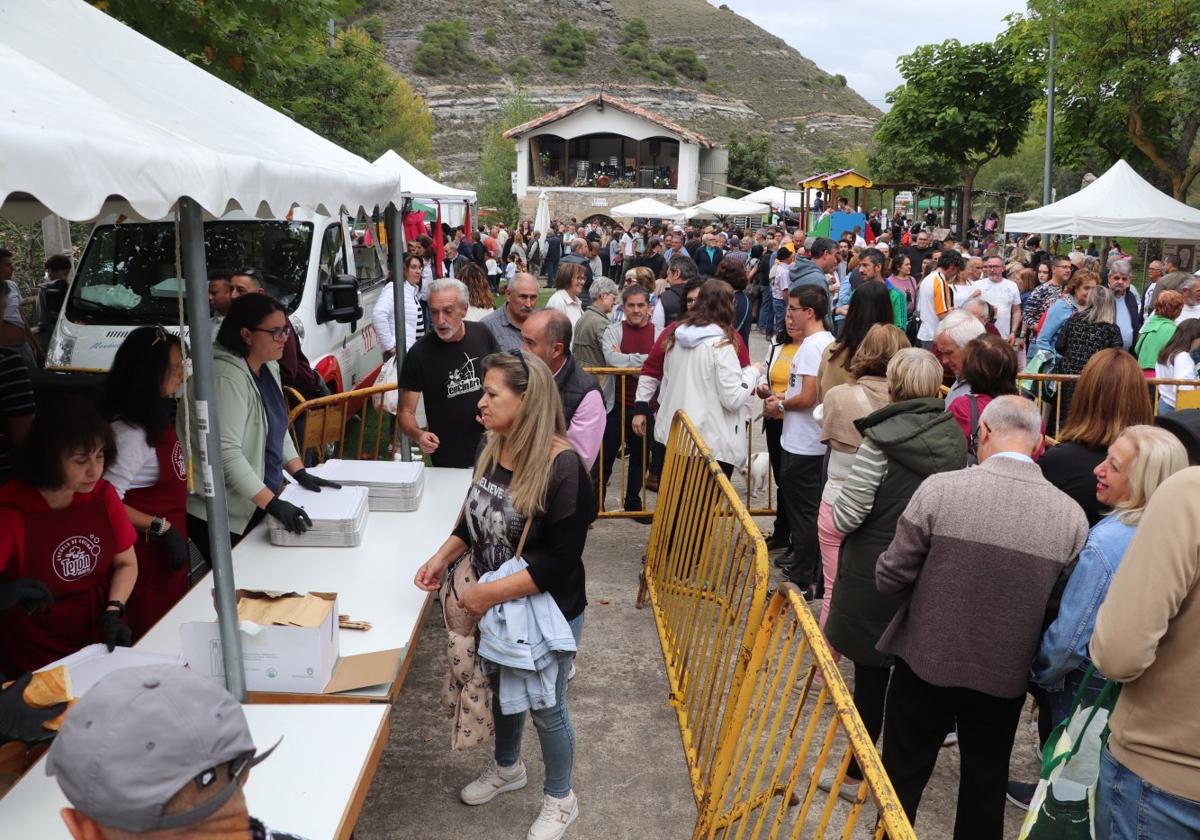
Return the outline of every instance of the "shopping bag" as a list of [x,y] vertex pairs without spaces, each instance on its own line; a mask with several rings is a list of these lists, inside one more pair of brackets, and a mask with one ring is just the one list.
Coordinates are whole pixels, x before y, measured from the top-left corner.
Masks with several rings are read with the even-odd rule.
[[[1059,357],[1051,351],[1038,350],[1028,361],[1023,371],[1024,374],[1042,374],[1049,375],[1057,372]],[[1054,381],[1045,381],[1025,380],[1021,385],[1023,395],[1030,399],[1035,399],[1040,394],[1044,397],[1053,397],[1057,391],[1058,383]]]
[[[381,409],[393,415],[398,412],[398,401],[399,389],[377,393],[372,396],[373,405],[377,410]],[[396,365],[396,356],[392,355],[381,367],[380,372],[374,385],[390,385],[398,382],[398,373]]]
[[1072,715],[1055,727],[1044,746],[1041,775],[1017,840],[1090,840],[1095,837],[1095,795],[1101,756],[1108,739],[1108,721],[1120,686],[1109,680],[1093,703],[1084,703],[1083,696],[1096,666],[1090,664],[1072,704]]

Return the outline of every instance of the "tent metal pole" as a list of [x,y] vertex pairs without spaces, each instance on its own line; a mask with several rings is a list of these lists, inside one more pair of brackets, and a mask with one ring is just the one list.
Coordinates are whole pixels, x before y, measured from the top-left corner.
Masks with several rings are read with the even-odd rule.
[[187,289],[186,300],[189,339],[193,369],[192,373],[199,444],[200,481],[203,485],[215,588],[215,600],[226,686],[238,702],[245,702],[246,695],[229,536],[229,521],[224,474],[221,465],[218,411],[215,402],[211,325],[207,293],[207,274],[202,214],[199,205],[185,196],[179,200],[181,253]]
[[[385,221],[389,251],[388,261],[393,281],[394,311],[396,344],[395,351],[395,361],[397,373],[402,369],[406,353],[406,305],[404,296],[407,292],[404,276],[403,260],[405,249],[403,228],[399,218],[399,211],[394,203],[389,203],[385,211]],[[398,420],[396,446],[402,461],[412,461],[411,443],[399,428]]]

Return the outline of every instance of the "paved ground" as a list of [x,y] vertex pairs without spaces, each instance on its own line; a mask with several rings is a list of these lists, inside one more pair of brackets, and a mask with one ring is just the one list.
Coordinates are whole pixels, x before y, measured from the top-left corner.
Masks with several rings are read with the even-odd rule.
[[[577,734],[575,782],[581,805],[580,818],[566,836],[578,840],[676,840],[690,837],[696,814],[674,714],[666,701],[667,684],[651,611],[634,608],[638,572],[650,527],[618,519],[597,522],[589,537],[586,555],[589,600],[578,676],[571,684],[570,707]],[[408,840],[500,840],[521,838],[540,808],[542,771],[539,749],[532,725],[527,725],[524,755],[530,774],[530,786],[475,809],[459,803],[457,792],[488,760],[486,748],[455,754],[449,748],[449,724],[439,713],[436,701],[444,666],[441,615],[434,606],[426,621],[412,670],[393,713],[391,737],[354,834],[358,839],[401,838]],[[959,757],[957,748],[943,750],[921,807],[916,827],[921,838],[950,838],[954,819]],[[1032,730],[1022,722],[1011,764],[1013,776],[1031,780],[1037,777]],[[1016,838],[1024,813],[1008,805],[1005,838]],[[762,358],[764,347],[757,338],[751,346],[754,358]]]

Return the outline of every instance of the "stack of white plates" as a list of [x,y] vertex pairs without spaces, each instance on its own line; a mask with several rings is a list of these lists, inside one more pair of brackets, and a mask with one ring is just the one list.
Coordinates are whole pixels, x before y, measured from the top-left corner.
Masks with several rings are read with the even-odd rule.
[[406,512],[416,510],[419,506],[424,484],[424,466],[423,462],[371,461],[331,459],[309,471],[314,474],[347,487],[366,487],[369,491],[369,510]]
[[312,547],[321,546],[341,547],[356,546],[361,542],[369,513],[368,490],[364,487],[325,488],[320,492],[309,491],[290,483],[279,497],[305,510],[313,524],[304,534],[294,534],[286,530],[276,518],[269,517],[271,543],[275,545]]

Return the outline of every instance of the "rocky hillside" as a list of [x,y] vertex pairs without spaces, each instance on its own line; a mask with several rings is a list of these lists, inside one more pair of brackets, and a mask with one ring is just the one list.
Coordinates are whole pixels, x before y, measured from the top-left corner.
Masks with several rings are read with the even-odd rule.
[[[365,4],[364,14],[378,16],[389,61],[426,97],[436,123],[435,150],[445,181],[470,187],[477,171],[481,127],[496,114],[514,79],[509,70],[519,67],[526,96],[548,111],[602,89],[655,111],[723,143],[733,131],[766,130],[773,136],[773,157],[797,174],[807,174],[810,158],[833,146],[844,147],[867,143],[880,112],[846,85],[844,79],[830,75],[782,41],[729,10],[698,0],[547,0],[501,0],[495,3],[469,3],[462,0],[374,0]],[[652,48],[685,47],[693,49],[707,69],[704,81],[679,76],[671,83],[652,82],[630,71],[618,52],[627,21],[640,16],[649,24]],[[421,75],[412,67],[421,31],[426,22],[461,16],[469,27],[470,66],[442,76]],[[561,18],[596,36],[585,65],[575,78],[552,72],[539,44],[543,34]]]

